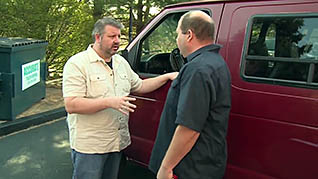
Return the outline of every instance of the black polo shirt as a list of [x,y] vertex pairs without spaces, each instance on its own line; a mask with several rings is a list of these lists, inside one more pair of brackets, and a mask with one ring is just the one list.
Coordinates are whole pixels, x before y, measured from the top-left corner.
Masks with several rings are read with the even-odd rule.
[[180,162],[174,169],[174,173],[181,179],[197,179],[222,178],[225,171],[227,156],[227,149],[226,138],[229,114],[231,103],[231,82],[229,70],[224,60],[218,53],[220,46],[213,44],[201,48],[191,54],[187,57],[188,63],[182,67],[178,76],[172,83],[168,93],[165,105],[162,113],[155,143],[150,160],[149,167],[154,173],[158,172],[159,168],[173,136],[177,125],[181,125],[201,133],[200,136],[191,150]]

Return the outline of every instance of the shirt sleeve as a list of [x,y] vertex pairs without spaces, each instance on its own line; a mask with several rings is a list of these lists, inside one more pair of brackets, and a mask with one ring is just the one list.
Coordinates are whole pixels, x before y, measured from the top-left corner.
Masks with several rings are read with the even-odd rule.
[[142,85],[142,79],[139,78],[138,74],[134,72],[131,68],[129,64],[128,63],[130,74],[130,78],[131,88],[131,92],[138,91],[138,89],[140,89]]
[[122,61],[121,62],[124,66],[127,72],[127,74],[129,77],[129,81],[131,86],[130,90],[131,92],[138,91],[139,87],[140,89],[142,85],[142,79],[139,78],[138,74],[134,72],[127,60],[123,57],[117,54],[114,56]]
[[78,64],[73,62],[75,61],[71,59],[65,64],[63,71],[63,97],[82,97],[86,96],[86,78],[83,73]]
[[185,70],[180,80],[180,95],[178,100],[177,113],[176,124],[182,125],[198,132],[202,130],[208,117],[211,106],[211,101],[215,97],[214,93],[215,89],[212,81],[207,78],[207,74],[198,70],[194,72],[188,72]]

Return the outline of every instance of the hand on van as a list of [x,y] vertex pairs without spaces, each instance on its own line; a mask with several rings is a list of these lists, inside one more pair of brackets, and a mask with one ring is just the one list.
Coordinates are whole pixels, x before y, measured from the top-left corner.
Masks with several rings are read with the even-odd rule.
[[163,85],[169,80],[173,80],[177,77],[178,73],[179,72],[170,72],[172,73],[168,73],[151,78],[149,78],[142,80],[142,86],[138,89],[134,91],[133,92],[141,94],[148,93],[153,91],[159,88]]
[[178,76],[179,72],[173,72],[165,74],[168,75],[170,80],[173,80]]

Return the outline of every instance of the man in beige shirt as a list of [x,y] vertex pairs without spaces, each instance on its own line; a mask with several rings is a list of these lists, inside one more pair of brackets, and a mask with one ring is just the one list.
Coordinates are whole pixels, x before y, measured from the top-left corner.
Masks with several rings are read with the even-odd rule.
[[77,54],[71,57],[64,66],[63,77],[63,94],[66,110],[68,114],[67,118],[74,170],[73,171],[73,179],[116,179],[118,174],[119,165],[121,156],[121,151],[130,144],[130,137],[128,127],[128,120],[129,112],[133,112],[136,107],[132,102],[137,99],[128,96],[130,92],[143,93],[147,93],[155,90],[163,85],[169,80],[174,80],[178,73],[169,73],[153,78],[142,80],[138,76],[131,68],[128,62],[122,57],[116,53],[119,47],[122,24],[111,18],[107,17],[96,21],[92,34],[95,42],[84,51]]

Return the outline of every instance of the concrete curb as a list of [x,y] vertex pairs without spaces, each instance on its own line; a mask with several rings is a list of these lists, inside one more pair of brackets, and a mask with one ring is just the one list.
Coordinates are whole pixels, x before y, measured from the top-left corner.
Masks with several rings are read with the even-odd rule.
[[67,114],[64,107],[62,107],[53,110],[37,114],[25,117],[11,121],[5,122],[0,124],[0,136],[2,136],[21,130],[37,125],[54,120],[67,115]]

